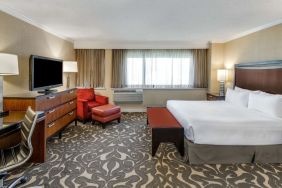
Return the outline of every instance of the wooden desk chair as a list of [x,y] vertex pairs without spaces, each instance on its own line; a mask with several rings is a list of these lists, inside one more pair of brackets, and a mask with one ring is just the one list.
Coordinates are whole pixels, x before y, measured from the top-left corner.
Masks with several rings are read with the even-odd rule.
[[[7,177],[7,172],[19,167],[28,161],[32,155],[33,149],[31,141],[32,135],[33,134],[37,119],[38,116],[29,106],[22,122],[21,123],[21,141],[17,146],[4,150],[1,149],[0,157],[0,187],[4,187],[4,179],[6,175]],[[9,188],[14,187],[20,183],[24,183],[26,182],[26,178],[25,176],[21,176],[11,183],[8,187]]]

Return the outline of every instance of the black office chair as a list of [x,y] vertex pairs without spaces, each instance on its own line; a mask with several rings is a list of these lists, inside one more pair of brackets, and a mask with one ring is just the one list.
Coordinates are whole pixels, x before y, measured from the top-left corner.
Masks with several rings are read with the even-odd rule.
[[[4,187],[4,179],[6,175],[7,177],[7,172],[12,170],[22,165],[27,162],[30,158],[33,152],[33,149],[31,141],[32,135],[33,134],[37,119],[38,115],[29,107],[28,108],[24,118],[21,124],[21,142],[16,146],[5,150],[1,150],[0,157],[1,155],[0,162],[0,188]],[[11,183],[8,187],[9,188],[15,187],[17,185],[21,183],[25,183],[26,182],[26,178],[25,176],[21,176]]]

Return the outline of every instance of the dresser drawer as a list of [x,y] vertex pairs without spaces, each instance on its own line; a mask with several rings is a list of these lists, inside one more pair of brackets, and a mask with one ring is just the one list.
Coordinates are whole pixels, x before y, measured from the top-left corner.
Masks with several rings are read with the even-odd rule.
[[55,121],[46,125],[48,126],[46,127],[47,131],[46,130],[47,134],[47,137],[49,137],[56,133],[57,132],[70,123],[75,120],[76,116],[76,110],[74,110],[70,112],[59,119],[58,119]]
[[36,110],[41,111],[46,111],[53,108],[57,107],[59,105],[73,100],[76,99],[76,89],[71,89],[73,90],[68,90],[63,92],[55,93],[38,97],[36,103]]
[[48,124],[63,116],[68,113],[74,110],[75,108],[76,110],[76,100],[72,100],[74,101],[70,101],[64,104],[53,109],[51,109],[47,111],[46,112],[46,118],[45,120],[47,124]]
[[62,95],[50,94],[49,95],[43,96],[37,99],[36,104],[36,110],[39,111],[45,111],[55,107],[61,104],[61,98],[63,97]]
[[76,100],[76,91],[74,88],[73,90],[69,90],[65,92],[64,93],[62,98],[61,101],[63,103],[74,100],[75,98]]

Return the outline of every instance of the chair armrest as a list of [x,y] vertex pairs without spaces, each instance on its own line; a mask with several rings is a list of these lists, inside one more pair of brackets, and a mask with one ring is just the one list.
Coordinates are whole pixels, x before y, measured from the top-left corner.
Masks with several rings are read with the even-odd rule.
[[85,120],[83,119],[87,118],[88,112],[88,101],[83,99],[77,99],[77,115],[80,119]]
[[95,101],[98,103],[102,105],[105,105],[109,103],[108,97],[99,95],[95,95]]
[[88,101],[84,99],[77,99],[77,102],[87,103]]

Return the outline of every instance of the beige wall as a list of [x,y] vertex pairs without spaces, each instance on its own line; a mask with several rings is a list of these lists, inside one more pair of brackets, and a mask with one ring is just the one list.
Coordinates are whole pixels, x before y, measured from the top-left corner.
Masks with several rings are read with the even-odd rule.
[[[4,94],[20,93],[29,91],[29,58],[31,54],[61,59],[66,60],[74,60],[75,56],[73,47],[73,43],[67,41],[57,37],[38,28],[5,13],[0,11],[0,52],[9,53],[18,55],[19,61],[19,70],[20,74],[17,76],[4,76]],[[74,86],[74,76],[72,76],[72,86]],[[52,76],[52,73],[49,74]]]
[[208,87],[209,92],[218,93],[219,89],[219,84],[217,80],[217,69],[225,68],[224,67],[224,45],[221,43],[210,43],[209,46],[209,85],[209,89]]
[[270,28],[259,31],[243,37],[235,40],[230,41],[224,44],[224,59],[225,67],[230,69],[229,84],[231,87],[233,84],[233,78],[234,72],[233,70],[234,64],[252,62],[268,60],[282,60],[282,24],[279,24]]
[[237,39],[224,43],[220,44],[216,43],[210,44],[210,65],[209,90],[212,91],[218,91],[218,84],[216,80],[216,69],[225,67],[228,71],[228,79],[226,87],[233,87],[234,69],[234,64],[243,63],[254,62],[268,60],[282,60],[282,24],[281,24],[259,31]]

